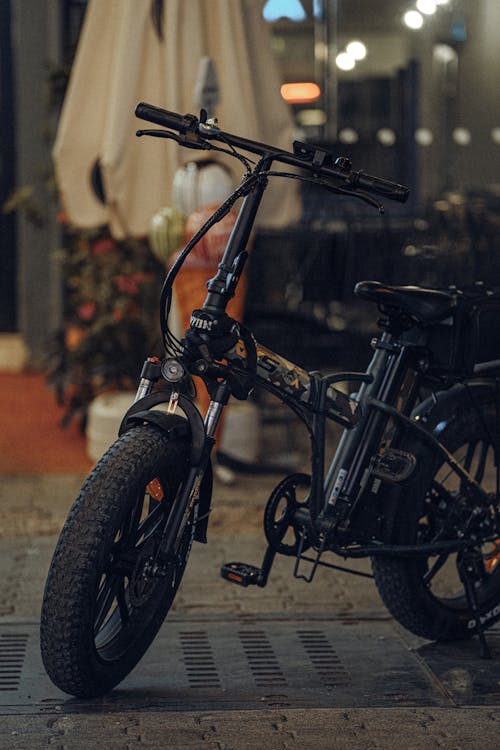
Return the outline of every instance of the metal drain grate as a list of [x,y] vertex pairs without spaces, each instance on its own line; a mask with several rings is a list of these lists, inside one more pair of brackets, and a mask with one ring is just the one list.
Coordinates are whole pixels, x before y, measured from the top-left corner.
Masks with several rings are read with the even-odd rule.
[[257,687],[261,687],[282,686],[288,683],[283,673],[271,643],[265,632],[262,630],[254,631],[247,630],[238,632],[238,636]]
[[352,681],[348,672],[342,663],[339,657],[333,648],[324,632],[320,630],[298,630],[297,634],[317,673],[325,687],[343,687],[351,685]]
[[7,632],[0,635],[0,691],[17,691],[20,683],[26,652],[29,636],[23,633],[12,633]]
[[499,672],[496,645],[500,645],[500,627],[488,634],[497,658],[488,661],[480,658],[477,640],[452,644],[425,644],[412,651],[391,620],[378,618],[356,620],[314,615],[290,617],[281,614],[256,617],[251,620],[225,614],[201,617],[176,616],[166,622],[149,650],[131,674],[110,695],[90,701],[70,699],[51,684],[41,664],[38,622],[0,623],[0,715],[54,712],[133,711],[140,710],[187,711],[249,710],[266,707],[317,708],[476,705],[498,705]]
[[185,666],[186,673],[190,687],[195,688],[221,688],[219,673],[214,658],[208,635],[206,631],[180,631],[179,638],[183,654],[182,660]]

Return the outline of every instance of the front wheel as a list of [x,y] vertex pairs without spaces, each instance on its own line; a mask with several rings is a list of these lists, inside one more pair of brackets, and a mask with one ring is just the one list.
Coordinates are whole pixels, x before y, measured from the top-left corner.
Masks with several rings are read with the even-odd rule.
[[63,528],[51,564],[44,594],[41,617],[41,648],[44,665],[52,681],[63,691],[79,697],[91,697],[106,693],[132,670],[153,640],[172,604],[186,565],[194,532],[193,516],[185,528],[179,549],[159,571],[155,557],[161,533],[167,523],[189,469],[189,444],[185,436],[171,437],[150,424],[129,430],[108,450],[84,484]]
[[[420,636],[433,640],[452,640],[468,638],[477,631],[477,623],[471,613],[460,571],[460,552],[426,558],[374,557],[372,563],[375,581],[384,603],[396,619],[409,630]],[[470,520],[472,505],[458,477],[429,447],[410,437],[403,447],[415,455],[417,462],[415,475],[404,489],[394,524],[395,542],[402,544],[428,543],[460,537]],[[499,443],[500,407],[496,385],[484,383],[460,388],[447,394],[431,413],[426,425],[490,496],[492,508],[498,513],[499,498],[495,454]],[[473,571],[471,583],[474,587],[484,628],[491,627],[500,617],[500,538],[472,549]]]

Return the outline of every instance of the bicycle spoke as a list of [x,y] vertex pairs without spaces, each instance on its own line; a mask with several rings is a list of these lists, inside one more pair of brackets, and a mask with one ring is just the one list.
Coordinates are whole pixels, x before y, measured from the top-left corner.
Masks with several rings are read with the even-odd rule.
[[120,540],[127,541],[131,539],[137,539],[137,531],[139,526],[144,504],[144,495],[138,497],[133,512],[129,518],[121,534]]
[[94,622],[94,633],[98,633],[110,610],[121,581],[123,582],[123,578],[116,574],[109,576],[107,575],[96,600],[97,612]]
[[486,464],[488,451],[490,446],[488,442],[482,440],[481,445],[480,454],[476,471],[474,479],[479,483],[483,481]]
[[463,463],[463,467],[468,471],[470,471],[470,469],[476,449],[478,443],[470,441],[467,448],[465,459]]
[[125,591],[124,578],[120,578],[117,589],[116,594],[121,620],[123,625],[125,625],[129,619],[130,614],[125,595]]
[[[442,485],[444,485],[448,480],[451,476],[455,474],[454,470],[450,467],[449,469],[445,475],[439,480]],[[459,456],[455,456],[456,461],[461,464],[464,465],[464,460],[466,460],[466,458],[467,454],[466,453],[464,458],[464,455]]]
[[152,534],[156,532],[159,524],[163,515],[163,509],[161,504],[157,504],[159,505],[151,511],[143,520],[139,525],[137,529],[136,540],[141,539],[141,544],[153,535]]

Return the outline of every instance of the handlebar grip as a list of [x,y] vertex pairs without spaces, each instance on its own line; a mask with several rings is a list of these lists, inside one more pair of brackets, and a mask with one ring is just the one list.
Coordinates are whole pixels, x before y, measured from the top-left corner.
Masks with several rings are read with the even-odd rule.
[[369,175],[361,172],[351,173],[349,181],[356,187],[361,188],[389,199],[397,201],[402,203],[406,202],[409,196],[410,190],[406,187],[397,183]]
[[182,115],[142,102],[136,106],[135,113],[136,117],[173,130],[181,131],[184,125],[185,118]]

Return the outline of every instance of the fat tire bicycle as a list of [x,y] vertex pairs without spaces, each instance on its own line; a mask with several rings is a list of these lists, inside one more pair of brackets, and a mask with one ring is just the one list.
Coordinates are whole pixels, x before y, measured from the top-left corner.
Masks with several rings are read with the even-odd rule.
[[[161,127],[138,131],[138,135],[173,139],[183,147],[228,152],[244,165],[242,182],[184,248],[166,276],[160,300],[160,321],[166,355],[145,360],[134,404],[124,416],[118,438],[87,478],[61,532],[47,578],[41,614],[41,648],[44,665],[54,684],[71,695],[89,697],[107,693],[131,671],[154,639],[176,596],[193,542],[206,543],[212,496],[211,454],[221,416],[230,396],[242,400],[261,387],[287,405],[308,430],[311,447],[310,472],[286,475],[269,496],[263,515],[267,548],[261,566],[229,561],[220,571],[224,579],[242,586],[266,586],[276,554],[293,558],[293,576],[311,582],[319,566],[351,570],[331,562],[331,553],[345,559],[371,557],[374,581],[385,604],[396,620],[415,634],[435,641],[479,636],[483,656],[490,655],[484,632],[500,618],[500,399],[499,294],[478,283],[469,289],[432,289],[359,281],[355,293],[378,306],[380,334],[372,341],[373,355],[365,372],[309,372],[260,345],[248,329],[225,313],[247,260],[247,247],[255,216],[269,180],[282,177],[313,182],[338,195],[360,199],[383,210],[375,195],[402,202],[409,196],[406,187],[352,169],[351,163],[311,144],[296,142],[291,152],[225,132],[201,110],[200,116],[182,115],[142,103],[136,107],[136,116]],[[194,310],[183,340],[176,339],[167,325],[173,284],[180,267],[199,239],[241,199],[243,203],[215,277],[207,281],[207,296],[201,309]],[[202,379],[212,398],[204,419],[194,403],[192,376]],[[330,420],[344,428],[332,457],[326,456],[325,431]]]

